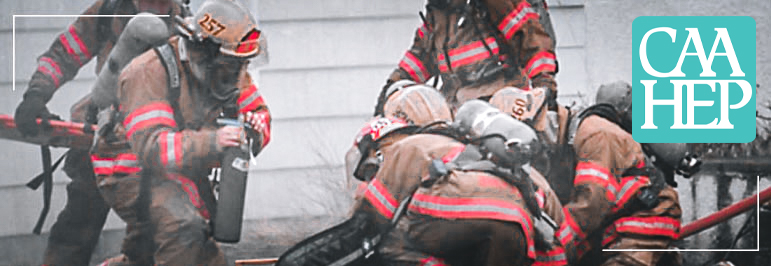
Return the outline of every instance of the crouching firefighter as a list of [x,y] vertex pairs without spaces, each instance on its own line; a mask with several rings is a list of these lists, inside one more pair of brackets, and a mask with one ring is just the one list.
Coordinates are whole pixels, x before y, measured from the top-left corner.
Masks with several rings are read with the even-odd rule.
[[[360,180],[369,180],[363,197],[358,200],[353,217],[341,226],[353,226],[347,230],[340,229],[338,233],[358,234],[359,239],[350,239],[338,255],[328,256],[329,244],[321,240],[332,235],[322,233],[305,241],[282,256],[279,265],[300,265],[321,257],[338,259],[329,262],[353,262],[349,265],[373,264],[394,265],[411,264],[426,265],[445,262],[458,265],[515,265],[532,260],[535,255],[533,239],[534,227],[531,217],[517,188],[501,178],[473,167],[483,155],[473,146],[457,141],[455,131],[440,123],[416,128],[391,117],[372,125],[359,143],[365,157],[379,157],[381,167],[375,171],[353,171]],[[314,254],[303,248],[312,243],[317,243],[318,253]],[[367,169],[368,160],[362,159],[356,169]],[[536,197],[531,197],[534,206],[543,206]],[[476,211],[480,207],[493,207],[493,211]],[[488,169],[498,169],[487,160]],[[468,210],[463,212],[448,211],[459,208]],[[497,174],[508,173],[510,177],[515,175],[510,172],[503,171]],[[554,203],[558,204],[555,197],[548,197]],[[522,124],[509,117],[509,122]],[[400,140],[393,142],[394,136],[399,136]],[[530,130],[524,124],[520,129]],[[357,258],[350,261],[339,258]],[[505,132],[521,132],[519,129]]]
[[[346,177],[350,180],[356,179],[366,183],[361,183],[358,192],[362,192],[371,178],[379,168],[383,153],[389,152],[388,148],[394,143],[411,134],[419,127],[433,128],[435,126],[447,125],[453,120],[451,111],[445,99],[435,88],[408,80],[402,80],[391,84],[388,88],[387,98],[384,115],[374,117],[361,128],[354,139],[354,144],[347,153],[345,158],[346,168]],[[357,197],[362,195],[357,192]]]
[[[406,81],[392,84],[389,89],[388,111],[386,117],[378,116],[371,119],[356,134],[352,148],[345,155],[347,179],[363,181],[357,190],[356,197],[357,201],[363,200],[368,184],[379,169],[385,154],[389,154],[395,143],[415,133],[419,130],[431,127],[435,124],[446,125],[453,121],[450,109],[444,98],[435,88]],[[330,265],[336,263],[340,265],[380,265],[379,256],[371,256],[383,237],[375,227],[368,212],[355,212],[352,218],[336,226],[319,233],[297,244],[282,255],[277,265]],[[413,256],[426,259],[430,257],[421,253]]]
[[[216,202],[207,176],[211,168],[219,165],[225,151],[230,147],[241,147],[245,141],[244,135],[251,136],[251,149],[256,154],[270,141],[270,115],[264,101],[246,70],[250,59],[266,54],[263,38],[255,20],[245,7],[234,1],[220,0],[205,1],[193,17],[178,20],[178,30],[181,36],[172,37],[164,44],[142,54],[128,64],[118,78],[117,99],[119,104],[117,119],[110,129],[114,137],[101,137],[92,152],[92,158],[99,188],[105,200],[128,225],[122,249],[124,256],[108,260],[105,264],[126,265],[226,265],[223,254],[212,237],[209,222],[216,213]],[[218,127],[216,120],[222,114],[234,118],[241,115],[251,129],[230,125]]]
[[[572,184],[571,195],[563,207],[564,220],[555,234],[555,242],[562,246],[571,265],[679,265],[675,255],[664,252],[639,251],[633,252],[601,252],[602,249],[666,249],[678,238],[681,212],[674,181],[668,179],[664,169],[677,169],[678,173],[687,175],[698,170],[698,161],[684,149],[685,145],[662,145],[646,147],[634,141],[631,135],[631,86],[625,83],[614,83],[600,87],[595,105],[566,117],[566,112],[547,115],[546,107],[534,100],[538,90],[528,92],[512,88],[496,92],[491,101],[517,118],[527,122],[542,135],[553,136],[548,144],[564,145],[559,151],[573,151],[572,172],[568,177],[548,177]],[[563,167],[569,159],[550,164],[552,168]],[[648,158],[655,153],[659,154],[655,164]],[[565,171],[546,171],[563,175]],[[671,166],[667,168],[656,167],[664,164]]]

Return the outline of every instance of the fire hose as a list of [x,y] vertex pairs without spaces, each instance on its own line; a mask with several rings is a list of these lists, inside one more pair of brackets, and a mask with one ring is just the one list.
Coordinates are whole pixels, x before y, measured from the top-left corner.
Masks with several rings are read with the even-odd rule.
[[683,239],[716,225],[755,207],[757,207],[758,199],[761,204],[771,200],[771,187],[765,189],[759,193],[743,199],[716,212],[707,216],[692,222],[682,227],[680,234],[680,239]]
[[278,258],[269,258],[267,259],[252,259],[240,260],[236,260],[235,263],[236,266],[251,265],[266,265],[275,264],[278,260]]

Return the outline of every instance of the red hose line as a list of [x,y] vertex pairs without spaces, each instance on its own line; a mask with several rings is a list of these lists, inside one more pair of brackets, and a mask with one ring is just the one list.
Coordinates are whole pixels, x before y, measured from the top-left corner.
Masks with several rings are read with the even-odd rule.
[[236,260],[235,263],[236,266],[251,265],[265,265],[274,264],[278,262],[278,258],[270,258],[266,259],[254,259]]
[[[680,233],[680,240],[702,231],[727,220],[757,206],[757,198],[758,194],[755,194],[740,201],[726,207],[714,213],[683,226]],[[770,200],[771,200],[771,187],[760,192],[759,195],[761,204]]]

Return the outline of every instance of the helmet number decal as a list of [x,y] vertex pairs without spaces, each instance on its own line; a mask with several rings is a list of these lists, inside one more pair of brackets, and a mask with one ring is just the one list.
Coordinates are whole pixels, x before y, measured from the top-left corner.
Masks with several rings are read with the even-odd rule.
[[512,116],[521,121],[523,118],[522,116],[524,115],[528,108],[527,100],[526,102],[523,98],[518,98],[514,101],[514,105],[512,108]]
[[519,90],[514,93],[515,97],[511,111],[511,115],[515,118],[521,121],[525,121],[527,119],[531,119],[538,114],[538,110],[542,107],[545,100],[545,94],[543,88],[537,88],[529,91],[525,91]]
[[392,124],[391,120],[385,118],[381,118],[374,121],[370,124],[371,130],[371,135],[373,140],[379,139],[382,134],[385,130],[384,129],[392,125]]
[[226,27],[225,26],[215,19],[211,18],[210,13],[209,15],[208,13],[203,15],[203,16],[198,22],[202,29],[208,33],[214,36],[216,36],[220,33],[226,29]]

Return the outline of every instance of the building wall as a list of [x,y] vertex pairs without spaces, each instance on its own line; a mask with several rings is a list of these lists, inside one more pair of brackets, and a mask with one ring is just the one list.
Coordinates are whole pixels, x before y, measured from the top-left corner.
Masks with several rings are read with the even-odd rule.
[[[371,114],[378,93],[385,80],[411,43],[414,31],[421,22],[417,14],[425,1],[405,0],[350,0],[316,1],[244,0],[257,15],[261,28],[269,40],[270,64],[250,68],[273,114],[273,141],[254,162],[247,188],[246,231],[260,231],[259,221],[279,218],[344,214],[349,206],[350,184],[344,179],[343,156],[352,143],[355,133]],[[769,84],[769,14],[771,2],[761,0],[730,4],[715,0],[699,1],[673,1],[549,0],[549,4],[558,40],[557,54],[561,70],[557,76],[562,104],[590,103],[595,89],[602,83],[620,79],[631,80],[631,21],[639,15],[752,15],[758,23],[758,84]],[[0,16],[1,61],[6,62],[0,69],[0,114],[12,114],[35,67],[35,59],[74,18],[16,18],[16,74],[12,74],[12,14],[77,14],[91,4],[92,0],[52,1],[30,1],[0,0],[5,9]],[[42,205],[40,193],[25,188],[24,184],[41,170],[39,149],[30,145],[0,140],[0,170],[0,213],[9,214],[0,217],[0,246],[21,245],[26,252],[0,253],[0,264],[37,264],[45,242],[44,236],[29,235]],[[77,78],[61,88],[49,105],[52,111],[66,117],[71,104],[89,90],[95,75],[92,63],[82,69]],[[123,222],[112,213],[100,246],[100,256],[117,253]],[[57,170],[51,210],[43,232],[48,230],[65,201],[65,184],[69,181],[63,172]],[[16,91],[12,90],[12,77],[16,78]],[[64,149],[55,149],[54,156],[64,153]],[[194,7],[202,1],[193,0]]]

